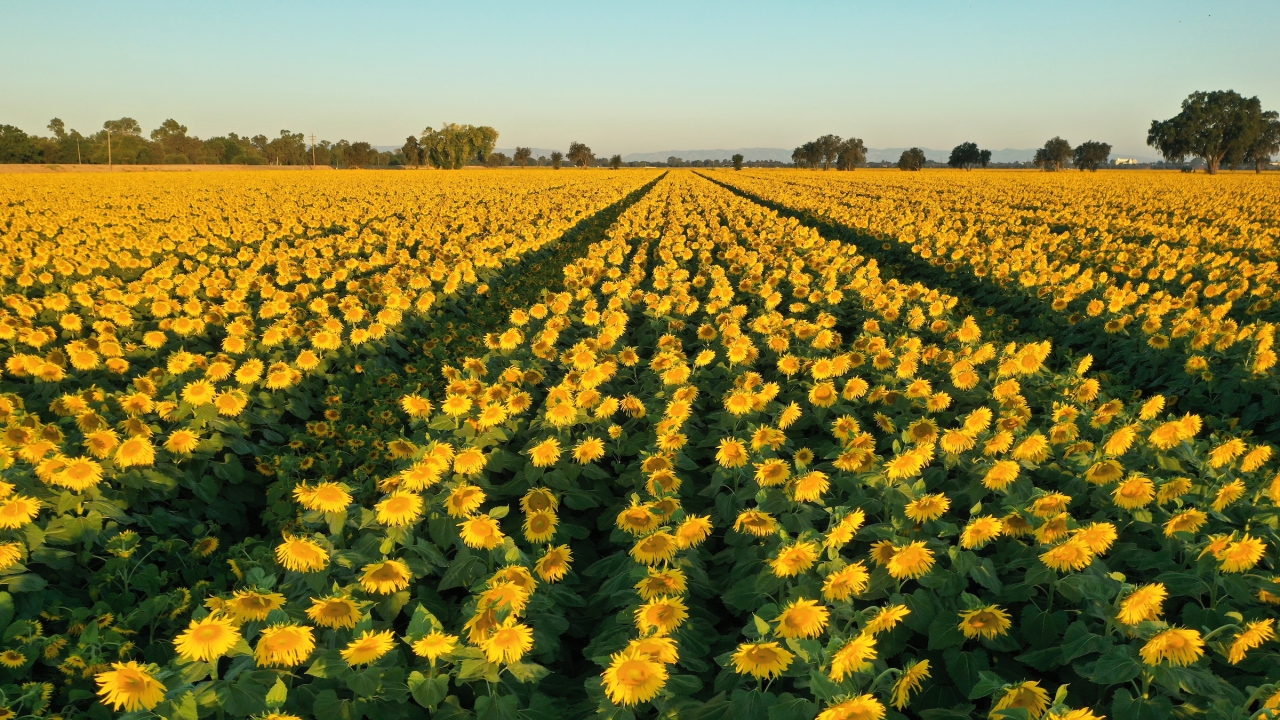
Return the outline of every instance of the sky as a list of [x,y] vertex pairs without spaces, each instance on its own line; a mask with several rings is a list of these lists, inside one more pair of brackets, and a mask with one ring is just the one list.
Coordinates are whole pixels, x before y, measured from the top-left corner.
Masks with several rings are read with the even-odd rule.
[[861,138],[872,148],[911,146],[944,149],[969,140],[993,149],[1039,147],[1049,137],[1110,142],[1116,156],[1154,156],[1144,139],[1151,120],[1175,115],[1183,98],[1194,90],[1230,89],[1261,98],[1265,109],[1280,109],[1280,2],[1273,0],[1050,2],[760,2],[415,2],[194,2],[76,2],[9,0],[0,5],[0,121],[40,135],[55,115],[82,132],[97,131],[107,119],[132,116],[148,131],[172,116],[202,138],[232,132],[276,136],[281,129],[390,146],[443,122],[491,125],[500,131],[499,146],[567,147],[571,140],[586,142],[599,155],[686,149],[794,146],[825,133]]

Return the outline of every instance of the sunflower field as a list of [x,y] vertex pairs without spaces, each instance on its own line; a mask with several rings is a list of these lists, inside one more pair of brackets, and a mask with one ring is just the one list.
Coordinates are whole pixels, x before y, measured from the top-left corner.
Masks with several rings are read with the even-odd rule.
[[878,720],[883,718],[1051,720],[1280,717],[1280,653],[1276,642],[1280,416],[1274,349],[1278,183],[1270,176],[1191,178],[1177,174],[881,173],[494,170],[464,172],[0,176],[0,425],[0,718],[301,718]]

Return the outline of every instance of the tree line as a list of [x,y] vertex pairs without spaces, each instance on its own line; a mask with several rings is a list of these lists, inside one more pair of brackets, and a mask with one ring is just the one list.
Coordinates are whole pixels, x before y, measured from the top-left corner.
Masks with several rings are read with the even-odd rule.
[[48,136],[29,134],[12,125],[0,125],[0,163],[75,164],[167,164],[328,165],[336,167],[369,167],[395,165],[395,153],[379,151],[368,142],[340,140],[309,143],[304,133],[283,129],[275,139],[265,135],[243,136],[234,133],[203,139],[189,133],[188,127],[170,118],[146,135],[135,118],[125,117],[104,122],[101,130],[87,134],[68,128],[60,118],[53,118],[47,126]]

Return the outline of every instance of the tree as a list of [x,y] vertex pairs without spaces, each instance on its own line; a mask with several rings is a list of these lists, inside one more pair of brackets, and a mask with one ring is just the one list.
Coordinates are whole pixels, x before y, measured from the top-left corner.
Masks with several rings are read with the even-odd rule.
[[992,152],[987,149],[982,149],[979,154],[979,163],[984,169],[987,168],[991,160]]
[[829,134],[820,137],[814,141],[814,151],[817,157],[822,163],[824,171],[828,169],[831,164],[837,160],[842,146],[842,139],[838,136]]
[[104,121],[103,128],[118,137],[129,136],[141,136],[141,127],[135,119],[125,117],[118,120]]
[[1083,143],[1076,147],[1073,158],[1074,165],[1081,171],[1089,170],[1095,172],[1100,165],[1105,165],[1112,149],[1109,144],[1090,140]]
[[1246,151],[1243,157],[1243,161],[1254,165],[1256,172],[1260,173],[1265,165],[1269,164],[1273,155],[1280,152],[1280,114],[1275,111],[1265,111],[1260,118],[1262,126],[1257,133],[1253,142]]
[[347,166],[353,168],[361,168],[375,164],[377,159],[377,153],[368,142],[354,142],[344,149],[343,155]]
[[67,133],[65,128],[65,124],[61,119],[54,117],[49,123],[47,127],[59,140],[67,138]]
[[39,158],[38,149],[32,138],[19,128],[9,125],[0,125],[0,163],[26,163],[37,162]]
[[532,156],[531,148],[517,146],[515,150],[513,158],[514,164],[519,164],[522,168],[527,166]]
[[1033,161],[1035,165],[1047,171],[1054,171],[1062,169],[1071,158],[1073,150],[1069,142],[1056,136],[1046,142],[1044,146],[1036,151]]
[[732,156],[732,160],[733,166],[735,170],[740,171],[743,166],[744,157],[741,153],[737,153]]
[[982,162],[982,152],[975,143],[967,142],[953,148],[948,161],[949,166],[955,168],[962,168],[968,170]]
[[486,159],[486,165],[492,168],[503,167],[509,164],[509,158],[503,153],[491,153]]
[[567,159],[572,163],[584,169],[588,167],[595,159],[594,154],[590,148],[584,144],[573,140],[570,145],[567,155]]
[[1260,102],[1257,97],[1245,98],[1232,90],[1207,92],[1201,91],[1194,92],[1183,101],[1179,115],[1164,121],[1153,120],[1148,133],[1148,145],[1158,149],[1167,161],[1181,163],[1188,155],[1203,158],[1208,174],[1215,174],[1224,160],[1234,163],[1240,162],[1265,128]]
[[917,147],[914,147],[907,150],[903,151],[898,161],[897,166],[900,170],[909,171],[918,171],[925,165],[926,159],[923,150]]
[[865,164],[866,158],[866,149],[862,140],[858,138],[850,138],[840,144],[836,160],[837,169],[852,171],[859,165]]
[[485,163],[493,149],[499,136],[496,130],[487,126],[476,126],[447,123],[438,130],[428,127],[421,133],[421,144],[425,149],[427,158],[433,166],[442,169],[459,169],[471,162]]
[[421,166],[425,159],[425,150],[419,142],[417,137],[412,135],[407,137],[405,142],[401,149],[403,155],[407,164],[415,166]]
[[552,151],[550,158],[551,165],[554,170],[562,169],[563,155],[560,151]]
[[816,169],[818,165],[823,159],[823,151],[817,141],[810,141],[795,149],[792,154],[792,159],[795,163],[797,167],[810,167]]
[[623,164],[622,156],[619,154],[615,154],[610,158],[609,163],[610,167],[615,170],[619,169]]

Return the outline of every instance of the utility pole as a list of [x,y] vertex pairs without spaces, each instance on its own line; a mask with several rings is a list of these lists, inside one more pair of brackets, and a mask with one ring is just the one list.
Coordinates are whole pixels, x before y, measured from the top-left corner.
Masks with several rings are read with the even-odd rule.
[[111,132],[108,128],[107,132],[108,142],[108,148],[109,170],[113,169],[112,168],[111,143]]
[[316,164],[315,157],[315,136],[313,132],[311,135],[311,142],[312,146],[311,150],[312,158],[312,162],[311,169],[314,169]]

